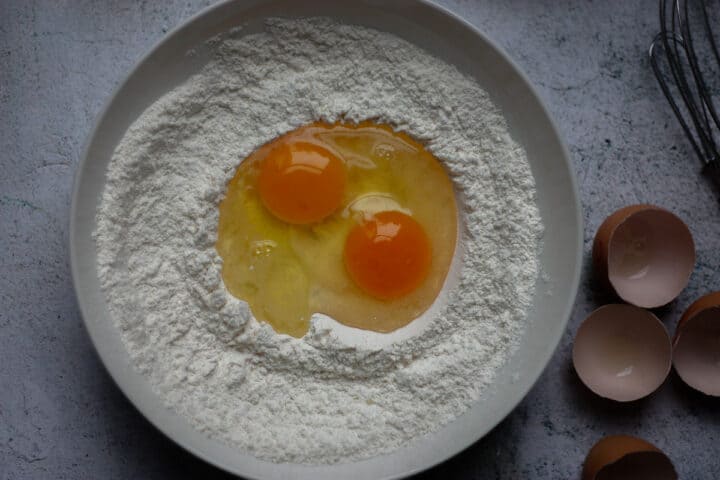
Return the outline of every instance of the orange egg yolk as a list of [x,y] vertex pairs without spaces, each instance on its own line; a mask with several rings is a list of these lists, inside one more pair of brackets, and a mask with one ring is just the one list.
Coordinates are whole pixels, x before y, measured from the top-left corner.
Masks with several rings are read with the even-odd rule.
[[346,184],[346,170],[343,161],[327,149],[309,142],[284,142],[269,152],[262,163],[257,185],[261,200],[267,209],[276,217],[290,224],[309,224],[319,222],[337,210],[342,202]]
[[362,220],[359,224],[352,228],[346,240],[344,251],[344,260],[348,273],[357,286],[368,294],[380,299],[387,300],[398,298],[412,291],[420,285],[428,274],[431,262],[431,252],[430,243],[424,230],[418,222],[404,213],[393,211],[384,211]]

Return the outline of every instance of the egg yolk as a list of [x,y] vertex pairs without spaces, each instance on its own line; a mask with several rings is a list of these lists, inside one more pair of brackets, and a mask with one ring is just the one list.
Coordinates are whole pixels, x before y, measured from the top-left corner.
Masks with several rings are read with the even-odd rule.
[[258,192],[265,207],[276,217],[290,224],[307,224],[319,222],[334,212],[342,203],[346,182],[345,166],[342,160],[325,148],[309,142],[284,142],[269,152],[262,163],[258,181]]
[[395,211],[384,211],[363,220],[350,231],[346,240],[344,251],[344,260],[349,275],[359,288],[368,294],[380,299],[387,300],[398,298],[413,291],[421,284],[428,274],[431,262],[431,252],[430,243],[424,230],[420,224],[407,214]]

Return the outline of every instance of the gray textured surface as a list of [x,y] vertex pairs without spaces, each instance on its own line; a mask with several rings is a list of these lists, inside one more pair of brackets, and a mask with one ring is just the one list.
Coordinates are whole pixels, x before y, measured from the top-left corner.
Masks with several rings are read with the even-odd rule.
[[[79,318],[69,277],[67,231],[72,176],[83,142],[101,105],[134,62],[163,34],[209,2],[202,0],[169,0],[165,2],[20,0],[0,0],[0,479],[154,478],[223,477],[222,473],[189,456],[156,431],[127,402],[100,365]],[[690,286],[673,305],[658,312],[672,331],[679,313],[698,295],[720,287],[720,209],[711,186],[705,182],[650,73],[645,51],[657,28],[655,0],[629,2],[529,0],[467,2],[450,0],[442,2],[489,34],[515,59],[536,85],[557,120],[571,151],[584,204],[587,253],[596,227],[609,212],[628,203],[651,202],[672,209],[688,222],[697,243],[698,265]],[[601,435],[620,432],[641,435],[667,451],[685,479],[720,479],[720,402],[689,391],[673,374],[659,392],[633,405],[616,405],[596,398],[580,385],[569,364],[573,333],[586,314],[607,299],[593,288],[587,264],[570,326],[551,364],[535,388],[507,420],[466,452],[427,473],[422,478],[508,479],[513,478],[577,478],[585,453]]]

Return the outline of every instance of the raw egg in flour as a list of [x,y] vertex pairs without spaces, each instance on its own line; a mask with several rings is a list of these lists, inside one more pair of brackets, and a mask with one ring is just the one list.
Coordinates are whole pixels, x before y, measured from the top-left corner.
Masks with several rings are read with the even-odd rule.
[[323,313],[348,326],[380,332],[390,332],[407,324],[424,312],[436,299],[450,267],[457,239],[457,211],[452,183],[440,162],[412,138],[385,125],[364,122],[359,124],[311,124],[288,133],[261,147],[241,162],[220,205],[217,249],[223,260],[222,278],[230,293],[248,303],[255,317],[270,324],[277,332],[299,337],[306,333],[312,313]]

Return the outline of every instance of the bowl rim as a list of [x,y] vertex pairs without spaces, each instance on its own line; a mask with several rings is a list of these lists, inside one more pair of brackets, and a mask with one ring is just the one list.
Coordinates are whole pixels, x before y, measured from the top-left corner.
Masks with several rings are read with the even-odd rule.
[[[257,476],[252,473],[238,471],[228,463],[210,456],[186,439],[177,437],[170,432],[167,424],[153,417],[151,409],[144,406],[120,379],[121,367],[112,364],[108,354],[104,353],[98,333],[90,320],[89,307],[79,286],[82,273],[79,264],[82,253],[78,248],[78,209],[82,176],[90,163],[90,150],[104,120],[120,93],[134,76],[163,45],[178,35],[189,26],[199,20],[212,15],[234,4],[238,7],[271,4],[278,0],[225,0],[204,8],[181,22],[158,40],[140,57],[112,90],[94,119],[90,132],[84,143],[74,176],[72,192],[68,235],[71,275],[78,309],[95,351],[115,384],[146,420],[173,442],[203,461],[234,475],[241,475],[245,478],[283,478],[273,474]],[[562,154],[560,160],[567,173],[573,202],[575,231],[573,242],[576,247],[572,259],[574,266],[570,280],[570,288],[562,309],[563,314],[558,324],[557,333],[547,344],[547,349],[538,369],[529,376],[518,397],[504,404],[502,412],[489,428],[474,435],[472,441],[456,448],[440,458],[424,458],[412,466],[401,465],[391,472],[374,473],[376,478],[390,479],[401,478],[424,471],[449,459],[465,450],[485,436],[513,411],[535,385],[551,360],[565,331],[574,306],[579,287],[582,267],[584,237],[582,207],[577,182],[568,149],[558,128],[546,105],[527,76],[503,49],[476,27],[452,11],[429,0],[400,0],[404,5],[424,7],[456,24],[460,29],[464,29],[486,45],[506,63],[535,102],[544,116]],[[370,5],[374,3],[383,4],[378,0],[363,0],[358,2]],[[272,464],[281,468],[304,465],[282,464]],[[360,471],[357,478],[365,478]]]

